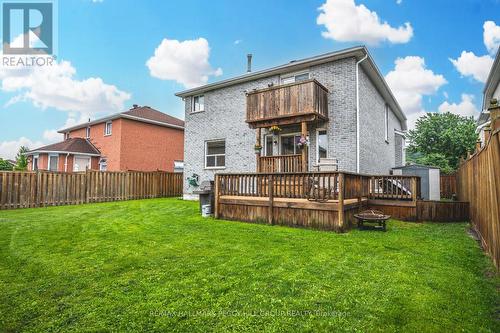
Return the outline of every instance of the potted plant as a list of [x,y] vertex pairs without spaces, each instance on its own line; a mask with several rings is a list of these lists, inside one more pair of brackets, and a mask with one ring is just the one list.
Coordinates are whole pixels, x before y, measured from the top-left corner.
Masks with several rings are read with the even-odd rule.
[[302,136],[298,139],[297,143],[297,147],[301,149],[305,148],[308,144],[308,140],[304,137]]
[[258,144],[255,144],[254,148],[255,152],[256,153],[260,153],[262,149],[262,146]]
[[275,135],[279,134],[280,133],[282,129],[279,127],[275,125],[274,125],[269,128],[269,132],[270,132]]

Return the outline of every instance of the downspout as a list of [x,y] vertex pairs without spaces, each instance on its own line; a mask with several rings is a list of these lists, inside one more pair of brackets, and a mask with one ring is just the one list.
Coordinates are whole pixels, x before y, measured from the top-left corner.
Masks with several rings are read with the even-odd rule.
[[356,172],[359,173],[360,171],[360,143],[359,145],[360,139],[360,122],[359,117],[360,119],[359,110],[359,64],[365,60],[367,59],[368,55],[367,53],[363,58],[356,62]]
[[67,162],[69,154],[70,153],[68,153],[65,158],[65,162],[64,167],[66,173],[67,171]]

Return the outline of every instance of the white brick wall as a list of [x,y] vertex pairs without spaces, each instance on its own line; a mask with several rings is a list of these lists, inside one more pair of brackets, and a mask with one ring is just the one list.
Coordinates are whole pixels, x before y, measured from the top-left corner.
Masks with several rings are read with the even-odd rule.
[[[191,113],[191,98],[185,99],[185,178],[195,173],[200,175],[200,180],[213,180],[215,172],[256,172],[256,163],[254,149],[256,130],[249,128],[246,122],[246,100],[245,91],[267,87],[269,83],[279,84],[279,76],[274,76],[219,89],[205,93],[205,112]],[[328,151],[329,157],[339,159],[339,170],[356,171],[356,102],[355,57],[328,63],[309,68],[310,77],[316,79],[329,89],[329,122],[318,126],[327,129],[329,138]],[[362,172],[386,173],[395,163],[394,136],[393,128],[402,128],[395,116],[391,114],[390,123],[389,145],[384,141],[383,108],[384,102],[365,74],[360,70],[361,76],[360,100],[361,104],[361,120],[365,125],[361,127],[361,160]],[[214,139],[226,139],[226,168],[222,170],[205,170],[204,165],[204,141]],[[316,161],[316,125],[311,124],[309,128],[310,137],[309,158],[310,166]],[[192,190],[185,181],[184,190],[188,195]]]

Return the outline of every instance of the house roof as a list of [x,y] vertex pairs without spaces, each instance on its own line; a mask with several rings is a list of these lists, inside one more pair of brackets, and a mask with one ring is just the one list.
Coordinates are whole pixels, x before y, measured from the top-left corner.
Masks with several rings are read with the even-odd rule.
[[489,112],[486,112],[493,94],[500,83],[500,47],[497,51],[495,59],[488,76],[485,86],[483,90],[483,105],[481,113],[478,119],[478,125],[482,124],[489,120]]
[[82,138],[70,138],[66,140],[61,142],[60,142],[44,146],[27,152],[27,155],[32,155],[36,153],[64,153],[79,154],[97,156],[101,154],[99,150],[91,143],[87,140]]
[[130,109],[120,113],[113,114],[109,116],[101,118],[74,126],[62,129],[57,132],[62,133],[78,129],[108,121],[122,118],[168,127],[184,130],[184,121],[159,111],[148,106],[141,106],[135,105]]
[[275,75],[301,70],[316,65],[346,58],[353,57],[359,60],[367,56],[366,61],[361,62],[361,65],[376,87],[382,95],[403,125],[403,130],[406,130],[406,117],[400,106],[375,63],[368,50],[365,46],[359,46],[346,49],[299,60],[294,60],[282,65],[258,71],[251,72],[238,76],[186,90],[176,93],[176,96],[183,98],[221,88]]

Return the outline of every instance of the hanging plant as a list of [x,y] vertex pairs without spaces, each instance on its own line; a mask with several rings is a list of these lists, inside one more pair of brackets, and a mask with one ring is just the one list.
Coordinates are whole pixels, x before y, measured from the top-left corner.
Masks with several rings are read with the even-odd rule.
[[275,125],[274,125],[269,128],[269,130],[270,132],[275,135],[279,134],[282,130],[281,128]]
[[254,148],[255,152],[256,153],[260,153],[262,149],[262,146],[258,144],[255,144]]

